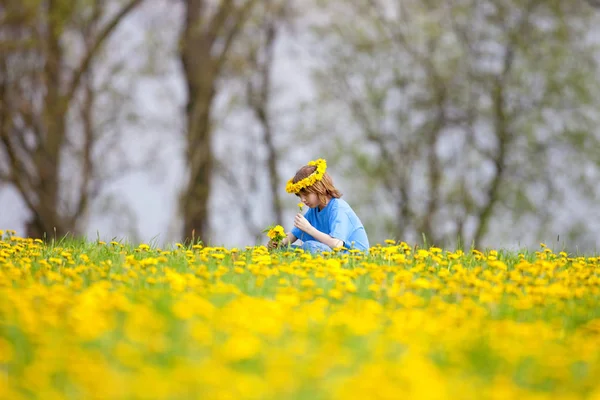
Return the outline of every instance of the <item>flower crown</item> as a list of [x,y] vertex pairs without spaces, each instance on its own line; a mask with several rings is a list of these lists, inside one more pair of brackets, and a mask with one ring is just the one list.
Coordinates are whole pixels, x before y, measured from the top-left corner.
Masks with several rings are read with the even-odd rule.
[[308,162],[307,166],[315,166],[316,170],[311,174],[307,177],[293,184],[293,178],[288,181],[286,185],[286,190],[288,193],[292,193],[296,194],[301,191],[301,190],[314,184],[322,179],[324,175],[327,168],[326,160],[322,159],[318,159],[313,161]]

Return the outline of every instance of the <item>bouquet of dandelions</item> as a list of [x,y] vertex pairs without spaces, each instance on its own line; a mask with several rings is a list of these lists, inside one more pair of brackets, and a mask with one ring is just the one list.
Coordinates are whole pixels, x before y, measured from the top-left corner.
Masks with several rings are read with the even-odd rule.
[[272,243],[274,243],[276,247],[278,247],[280,243],[286,236],[286,234],[284,228],[280,225],[276,225],[274,226],[270,226],[266,228],[263,232],[265,232]]
[[[280,225],[272,225],[263,230],[263,231],[268,237],[273,244],[275,244],[275,247],[279,247],[279,245],[286,235],[284,228]],[[296,205],[301,213],[304,205],[302,202],[301,202]]]

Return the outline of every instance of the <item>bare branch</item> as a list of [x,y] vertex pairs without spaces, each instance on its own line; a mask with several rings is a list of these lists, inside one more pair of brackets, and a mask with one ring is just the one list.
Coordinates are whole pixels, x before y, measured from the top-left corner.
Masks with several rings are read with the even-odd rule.
[[140,4],[144,0],[130,0],[104,27],[97,36],[95,42],[88,49],[81,62],[75,71],[67,90],[65,98],[67,104],[72,99],[80,84],[82,77],[88,69],[92,61],[104,42],[119,24],[133,9]]
[[[11,138],[14,134],[14,125],[13,118],[10,114],[8,92],[7,83],[3,77],[0,81],[0,142],[7,157],[10,172],[3,174],[5,179],[10,181],[15,184],[20,191],[24,199],[28,204],[33,206],[33,202],[30,196],[30,188],[25,188],[25,183],[32,183],[32,178],[31,174],[24,163],[24,154],[16,154],[20,151],[15,148],[15,143]],[[0,74],[5,78],[7,66],[5,62],[1,62],[0,67]],[[19,131],[15,136],[20,137]],[[19,153],[27,153],[22,151]]]
[[250,11],[257,1],[258,0],[247,0],[242,7],[236,10],[235,13],[236,17],[232,20],[234,21],[227,32],[225,33],[224,44],[220,54],[217,55],[216,60],[216,70],[220,70],[225,62],[228,53],[232,43],[235,38],[238,34],[248,17],[250,13]]
[[0,138],[0,143],[2,143],[5,151],[8,156],[11,168],[11,172],[8,176],[10,183],[13,183],[17,188],[21,196],[29,208],[33,210],[37,209],[34,202],[31,188],[26,187],[26,184],[31,182],[28,179],[27,174],[16,155],[7,135],[2,135]]
[[510,122],[507,113],[505,101],[505,86],[514,62],[515,54],[516,41],[524,36],[528,27],[530,16],[536,5],[539,4],[540,0],[531,0],[523,14],[516,30],[509,35],[510,41],[506,46],[503,61],[503,68],[501,73],[496,79],[494,83],[493,90],[494,128],[498,143],[498,149],[492,160],[495,166],[495,171],[489,187],[486,192],[486,202],[480,209],[477,214],[477,227],[472,240],[477,246],[487,231],[489,222],[494,206],[499,200],[499,193],[500,185],[505,176],[506,158],[511,139],[513,134],[509,126]]
[[589,5],[595,8],[600,8],[600,0],[586,0]]
[[426,212],[421,225],[421,232],[435,241],[434,231],[432,225],[433,217],[438,211],[440,201],[441,181],[442,177],[441,164],[436,149],[438,143],[443,129],[446,125],[445,100],[446,96],[446,92],[442,86],[434,89],[438,92],[438,96],[436,100],[437,106],[437,114],[427,135],[428,149],[427,161],[429,170],[429,177],[428,181],[429,187],[429,196],[427,200]]
[[233,0],[222,0],[219,8],[207,25],[206,34],[209,42],[212,47],[219,33],[223,28],[226,22],[227,18],[231,16],[234,13]]
[[[251,233],[258,239],[260,238],[261,228],[255,220],[253,214],[253,205],[247,191],[242,184],[240,179],[227,167],[226,163],[223,163],[219,160],[215,160],[215,167],[216,173],[222,177],[231,189],[232,197],[235,201],[236,206],[240,207],[242,213],[244,217],[242,220],[247,230]],[[246,168],[242,169],[247,171],[251,169]]]
[[93,178],[94,166],[92,158],[92,151],[94,143],[93,109],[94,101],[94,93],[90,82],[86,78],[84,99],[81,111],[81,118],[83,122],[83,129],[84,139],[82,155],[82,169],[81,173],[82,179],[81,186],[78,191],[79,198],[71,216],[73,226],[87,208],[90,195],[90,187],[94,185]]
[[257,70],[259,78],[258,88],[254,88],[252,79],[249,79],[247,85],[247,94],[249,105],[263,129],[263,142],[267,149],[267,167],[269,174],[269,186],[275,214],[275,223],[282,224],[283,212],[281,200],[279,196],[279,175],[277,169],[278,158],[274,140],[274,136],[269,109],[269,104],[271,96],[271,70],[273,65],[274,55],[274,47],[277,35],[276,21],[274,19],[281,17],[276,15],[270,20],[266,21],[265,37],[265,41],[256,52],[258,53],[262,47],[264,59],[259,62],[259,54],[254,54],[251,56],[253,65]]

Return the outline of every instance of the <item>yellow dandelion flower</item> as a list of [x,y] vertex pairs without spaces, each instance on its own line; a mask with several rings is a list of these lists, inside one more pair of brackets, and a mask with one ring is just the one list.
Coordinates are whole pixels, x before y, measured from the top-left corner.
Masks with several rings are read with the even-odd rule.
[[344,293],[341,291],[337,289],[330,289],[328,292],[329,297],[330,297],[334,299],[340,299],[343,297]]
[[284,238],[285,238],[285,231],[283,227],[279,225],[276,225],[268,230],[267,235],[270,239],[276,242],[278,242]]
[[310,161],[307,165],[316,167],[316,170],[312,174],[305,178],[293,184],[293,179],[289,180],[286,185],[286,191],[289,193],[297,193],[301,190],[307,187],[311,186],[322,179],[326,170],[327,166],[325,159],[316,159],[318,160]]

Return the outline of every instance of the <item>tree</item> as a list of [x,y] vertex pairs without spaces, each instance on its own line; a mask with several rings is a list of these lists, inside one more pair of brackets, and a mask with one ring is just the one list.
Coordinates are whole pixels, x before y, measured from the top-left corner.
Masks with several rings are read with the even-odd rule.
[[212,180],[214,161],[212,145],[212,112],[218,81],[222,72],[232,44],[238,35],[257,0],[248,0],[238,3],[232,0],[224,0],[213,6],[210,2],[202,0],[186,0],[184,16],[185,20],[181,35],[180,55],[187,85],[187,101],[186,112],[187,122],[186,133],[187,137],[186,158],[189,176],[187,184],[182,193],[181,206],[184,227],[183,238],[199,238],[206,241],[209,231],[208,211]]
[[[98,167],[97,148],[101,134],[94,119],[94,110],[96,98],[94,67],[105,43],[126,16],[140,5],[141,0],[130,0],[121,3],[100,1],[78,2],[63,0],[42,0],[25,2],[9,0],[3,4],[0,14],[0,180],[16,188],[32,216],[27,225],[27,236],[34,237],[62,236],[68,233],[77,233],[79,221],[101,189],[106,177]],[[70,130],[76,124],[76,130]]]
[[263,132],[263,143],[267,150],[267,164],[269,187],[269,192],[272,200],[276,224],[283,224],[283,209],[280,197],[280,185],[278,169],[278,154],[275,143],[275,134],[270,110],[272,94],[272,72],[274,61],[274,48],[281,25],[289,6],[289,0],[281,3],[266,1],[264,5],[262,23],[258,26],[261,40],[250,56],[250,67],[255,72],[253,77],[247,81],[247,101],[256,118],[259,122]]
[[588,168],[597,169],[595,153],[600,145],[597,134],[598,72],[594,46],[586,39],[595,20],[584,3],[559,1],[517,0],[498,2],[483,0],[440,0],[395,2],[373,0],[366,3],[328,2],[327,6],[337,17],[315,28],[321,43],[319,55],[327,62],[316,74],[325,104],[335,108],[355,124],[349,126],[356,140],[343,140],[341,150],[354,156],[346,161],[358,167],[351,169],[355,179],[359,173],[372,189],[370,197],[380,203],[392,204],[387,235],[412,240],[424,235],[433,242],[443,245],[462,243],[480,245],[494,230],[524,222],[539,229],[550,224],[566,201],[566,187],[583,193],[593,187],[593,180],[586,178]]
[[[229,193],[234,194],[231,203],[226,205],[232,210],[239,209],[241,215],[237,216],[238,221],[243,221],[247,232],[258,243],[264,239],[263,229],[270,224],[283,224],[284,207],[281,197],[284,186],[279,173],[280,154],[283,150],[282,139],[285,135],[280,123],[281,118],[287,114],[278,104],[278,95],[285,91],[274,79],[274,71],[277,56],[276,47],[280,39],[292,25],[296,14],[291,0],[270,0],[262,2],[255,7],[243,30],[243,34],[232,48],[225,74],[229,83],[225,95],[228,101],[226,109],[221,112],[217,111],[215,116],[222,122],[219,127],[221,141],[225,140],[230,143],[218,164],[217,175],[227,186]],[[270,201],[261,202],[261,207],[255,207],[257,199],[265,198],[265,191]],[[239,140],[241,133],[243,131],[243,140]],[[235,163],[227,162],[235,158]]]

